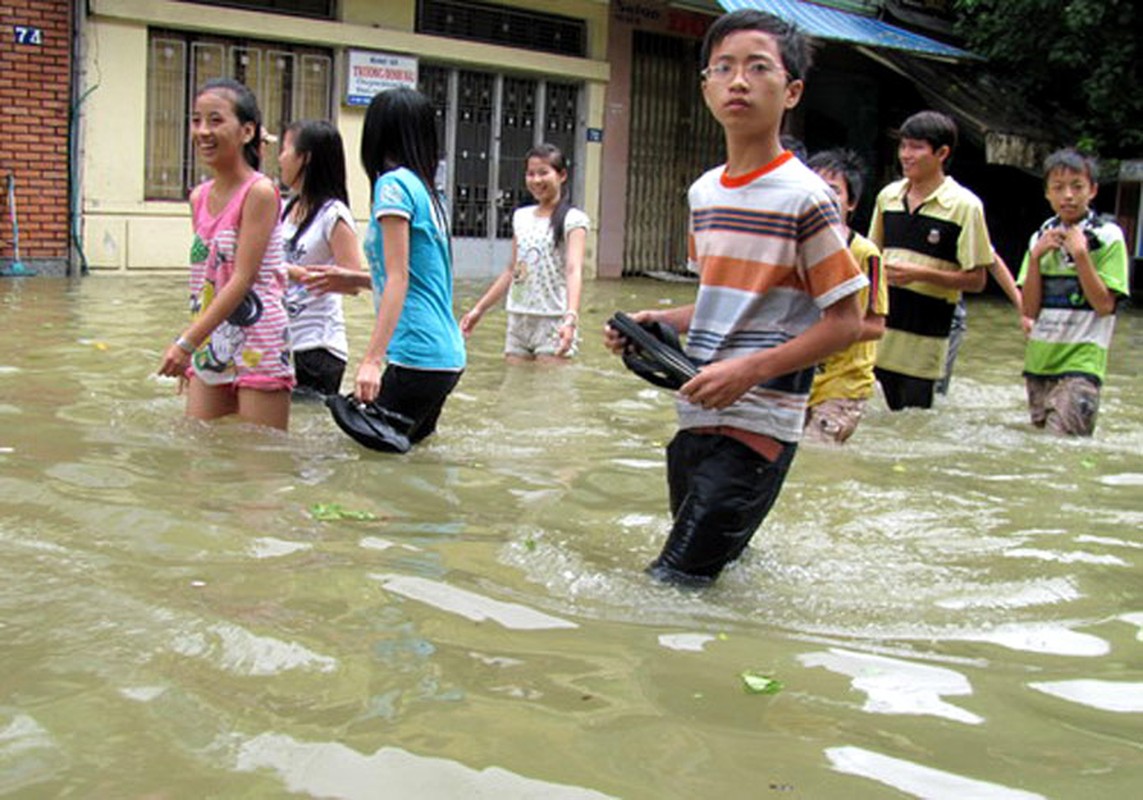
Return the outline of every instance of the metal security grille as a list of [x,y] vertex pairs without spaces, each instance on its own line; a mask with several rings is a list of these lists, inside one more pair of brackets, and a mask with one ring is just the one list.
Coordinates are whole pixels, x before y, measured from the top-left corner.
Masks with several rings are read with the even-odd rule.
[[632,68],[631,125],[623,275],[634,275],[660,272],[686,274],[688,213],[687,188],[701,173],[725,160],[724,136],[702,100],[698,74],[698,42],[637,31],[634,36],[634,56]]
[[447,68],[421,64],[418,68],[418,88],[432,103],[434,109],[436,133],[442,150],[446,150],[447,134],[447,110],[449,106],[449,82],[450,72]]
[[322,19],[334,19],[335,0],[188,0],[200,4],[273,12],[287,15],[300,16]]
[[571,83],[548,82],[545,87],[543,107],[544,111],[543,140],[557,146],[564,154],[568,170],[568,187],[574,185],[576,159],[575,146],[579,124],[578,115],[579,85]]
[[586,55],[586,25],[583,20],[518,8],[499,6],[464,0],[418,0],[416,28],[419,33],[431,34],[571,56],[582,57]]
[[512,238],[512,213],[517,207],[531,201],[524,178],[525,166],[525,155],[535,143],[537,108],[537,81],[528,79],[505,77],[502,84],[500,122],[500,153],[499,157],[496,231],[498,238]]
[[[145,192],[148,199],[184,200],[193,186],[210,177],[199,163],[191,142],[189,121],[195,92],[208,79],[224,77],[234,78],[250,87],[258,100],[265,129],[277,134],[292,120],[330,117],[333,73],[331,56],[325,51],[279,44],[232,40],[181,33],[152,31],[149,50],[147,109],[147,149],[145,173]],[[262,170],[270,175],[277,175],[277,144],[264,146]]]
[[456,107],[455,147],[451,148],[455,179],[453,190],[453,233],[457,236],[483,237],[488,235],[490,164],[492,141],[492,123],[495,77],[491,74],[460,70],[458,77],[458,95]]
[[569,168],[568,188],[574,200],[576,184],[572,176],[577,157],[576,146],[582,137],[579,111],[581,86],[577,84],[420,64],[418,74],[418,88],[433,101],[444,162],[438,179],[450,202],[454,238],[505,242],[512,237],[511,221],[514,209],[533,202],[524,180],[526,152],[541,142],[553,143],[563,151]]

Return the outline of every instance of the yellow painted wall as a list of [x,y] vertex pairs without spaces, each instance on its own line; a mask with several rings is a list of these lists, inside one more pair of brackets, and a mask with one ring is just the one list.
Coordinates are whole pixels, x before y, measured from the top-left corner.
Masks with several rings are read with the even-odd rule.
[[[84,91],[94,88],[84,105],[84,152],[83,195],[85,252],[93,269],[184,269],[190,234],[189,209],[183,202],[146,202],[144,198],[145,121],[147,38],[148,26],[240,36],[256,32],[257,38],[329,47],[335,50],[335,97],[344,96],[344,49],[351,48],[410,54],[446,64],[584,81],[587,126],[602,127],[604,90],[610,73],[605,61],[608,8],[605,0],[555,0],[542,10],[588,20],[590,59],[571,58],[412,33],[416,0],[343,0],[343,22],[314,20],[162,0],[89,0]],[[344,138],[349,164],[349,190],[355,214],[362,222],[370,202],[370,191],[358,161],[364,110],[338,103],[333,120]],[[598,220],[600,173],[599,144],[586,146],[585,211]],[[596,236],[589,238],[589,275],[595,273]],[[532,3],[518,2],[521,7],[532,8]]]
[[[603,60],[606,56],[606,34],[609,15],[608,0],[548,0],[540,4],[533,0],[480,0],[504,6],[586,20],[588,27],[588,59]],[[352,24],[412,32],[415,27],[416,3],[404,0],[342,0],[341,4],[343,21]]]

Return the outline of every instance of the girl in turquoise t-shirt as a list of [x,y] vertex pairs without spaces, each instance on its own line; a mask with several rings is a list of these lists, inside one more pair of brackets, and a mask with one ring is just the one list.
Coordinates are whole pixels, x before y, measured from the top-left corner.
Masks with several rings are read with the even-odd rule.
[[[442,200],[433,183],[439,157],[434,110],[428,98],[413,89],[400,88],[384,91],[375,96],[366,111],[361,148],[362,163],[373,189],[371,216],[365,243],[377,313],[372,334],[356,375],[354,395],[360,402],[376,404],[411,419],[407,437],[414,444],[433,432],[446,399],[457,384],[466,362],[463,340],[453,313],[453,275],[447,217]],[[308,283],[329,290],[344,289],[352,279],[333,268]]]

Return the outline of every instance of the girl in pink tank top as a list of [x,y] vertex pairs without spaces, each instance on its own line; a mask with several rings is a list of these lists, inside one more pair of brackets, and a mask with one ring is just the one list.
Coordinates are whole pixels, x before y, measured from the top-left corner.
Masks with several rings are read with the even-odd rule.
[[214,179],[197,186],[190,197],[195,237],[191,251],[190,300],[192,321],[166,350],[158,373],[187,380],[187,416],[207,420],[235,413],[245,421],[285,429],[288,424],[290,393],[295,381],[289,355],[285,299],[286,275],[278,217],[280,201],[273,182],[257,171],[261,136],[260,115],[252,93],[240,83],[224,79],[207,82],[195,98],[191,132],[200,157],[214,172]]

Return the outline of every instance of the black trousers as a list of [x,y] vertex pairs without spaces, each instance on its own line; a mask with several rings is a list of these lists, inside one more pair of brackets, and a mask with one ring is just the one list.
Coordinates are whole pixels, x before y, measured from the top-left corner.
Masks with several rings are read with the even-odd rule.
[[893,412],[908,407],[928,409],[932,407],[936,380],[918,378],[875,367],[874,373],[883,391],[888,406]]
[[293,355],[298,389],[308,389],[323,395],[339,394],[346,363],[325,348],[316,348],[311,350],[295,351]]
[[446,399],[458,383],[462,375],[462,371],[451,371],[416,369],[389,364],[383,373],[380,394],[376,401],[378,405],[412,419],[413,423],[407,435],[411,443],[417,443],[434,432]]
[[647,569],[654,576],[664,581],[688,585],[702,585],[712,582],[727,564],[739,557],[772,507],[781,489],[797,448],[797,444],[787,444],[773,463],[736,439],[718,434],[698,434],[682,429],[667,447],[668,484],[673,525],[662,551]]

